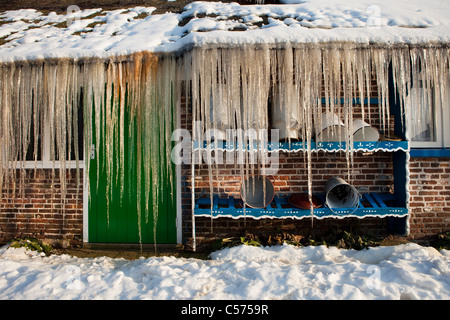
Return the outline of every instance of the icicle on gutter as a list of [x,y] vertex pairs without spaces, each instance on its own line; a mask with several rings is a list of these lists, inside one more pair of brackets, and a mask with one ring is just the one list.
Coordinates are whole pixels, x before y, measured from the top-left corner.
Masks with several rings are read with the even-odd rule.
[[[105,168],[97,168],[97,177],[101,170],[105,170],[107,179],[107,205],[113,200],[110,191],[114,183],[119,186],[121,199],[113,199],[122,202],[124,186],[133,184],[132,177],[136,177],[136,187],[139,241],[142,246],[142,220],[149,224],[149,213],[152,212],[154,242],[156,251],[157,237],[157,227],[159,212],[159,203],[168,193],[171,199],[175,197],[173,185],[174,180],[170,160],[171,146],[170,139],[174,123],[176,98],[178,97],[176,82],[176,60],[170,57],[160,58],[152,53],[138,53],[131,56],[115,58],[108,61],[98,60],[91,61],[83,76],[85,83],[85,102],[93,101],[93,104],[85,103],[85,114],[94,117],[96,126],[95,141],[92,136],[92,129],[85,130],[88,147],[92,144],[99,146],[102,141],[99,137],[104,137],[104,150],[103,159],[114,159],[118,153],[117,173],[113,172],[113,160],[105,161]],[[125,155],[124,145],[132,146],[136,144],[136,150],[130,148]],[[124,163],[133,163],[135,158],[135,168],[130,165],[126,173]],[[169,185],[162,185],[162,181],[167,181]],[[126,114],[128,112],[128,122],[125,122]],[[97,155],[101,148],[97,147]],[[116,181],[111,181],[115,177]]]
[[[94,159],[105,159],[97,169],[97,184],[101,175],[106,176],[106,189],[107,207],[113,201],[122,200],[124,187],[131,182],[132,171],[136,169],[137,183],[139,238],[142,243],[141,220],[149,221],[149,211],[153,214],[153,234],[156,245],[159,200],[168,195],[173,199],[175,195],[170,157],[171,147],[170,139],[174,124],[177,93],[176,59],[171,57],[160,59],[152,53],[141,53],[130,56],[105,59],[85,59],[77,61],[69,59],[59,59],[44,61],[24,61],[0,65],[0,125],[0,195],[16,183],[18,171],[24,177],[26,161],[34,160],[36,170],[51,163],[52,177],[56,176],[56,165],[58,163],[61,199],[65,201],[67,194],[67,162],[76,160],[76,171],[79,178],[78,135],[78,110],[83,107],[84,119],[85,175],[89,180],[91,145],[95,146]],[[124,163],[136,158],[136,167],[125,171]],[[119,186],[121,199],[113,199],[112,186]],[[136,155],[131,147],[125,154],[124,146],[136,144]],[[167,177],[168,186],[161,186],[161,181]],[[114,160],[118,163],[114,172]],[[109,213],[107,212],[107,223],[109,226]],[[75,153],[75,160],[70,156]],[[146,202],[142,209],[140,204]]]
[[[120,164],[137,156],[139,163],[135,169],[144,178],[137,189],[139,201],[153,201],[143,214],[138,208],[138,216],[148,218],[149,211],[154,215],[155,231],[159,213],[158,202],[167,190],[155,188],[166,175],[171,183],[170,194],[174,196],[172,171],[170,167],[170,138],[182,80],[192,92],[192,117],[203,125],[200,132],[193,136],[202,139],[208,129],[231,129],[238,133],[234,138],[242,146],[246,137],[242,134],[271,128],[268,103],[269,97],[275,95],[284,116],[286,131],[298,130],[300,139],[305,142],[308,174],[308,192],[311,198],[313,186],[311,171],[312,154],[311,143],[322,124],[322,114],[330,115],[337,114],[347,128],[339,139],[346,143],[346,153],[349,169],[352,165],[352,119],[360,117],[371,122],[370,98],[374,90],[372,80],[376,79],[381,127],[385,134],[390,131],[389,78],[391,74],[406,123],[417,120],[430,104],[432,92],[429,88],[440,88],[436,91],[442,107],[449,74],[449,47],[357,47],[350,44],[283,46],[272,48],[268,46],[231,48],[194,48],[179,58],[143,53],[106,59],[23,61],[2,64],[0,70],[0,194],[8,189],[24,174],[26,159],[34,161],[36,169],[41,160],[37,157],[43,152],[40,138],[49,140],[49,160],[54,166],[59,161],[62,199],[67,195],[66,171],[68,160],[76,160],[78,177],[78,152],[74,151],[75,159],[70,159],[72,140],[78,139],[76,120],[79,108],[83,108],[84,122],[85,171],[89,178],[91,145],[100,146],[100,137],[105,137],[104,160],[117,155]],[[264,164],[253,164],[253,154],[238,149],[231,155],[239,166],[241,181],[256,173],[264,173]],[[132,167],[128,172],[120,165],[114,175],[114,167],[108,162],[104,168],[97,168],[97,176],[106,171],[108,190],[115,184],[119,186],[121,197],[125,186],[130,183]],[[136,153],[124,151],[125,141],[137,144]],[[361,114],[356,116],[352,101],[358,98],[361,104]],[[420,94],[411,88],[418,84],[428,89]],[[95,148],[95,158],[100,159],[100,148]],[[151,161],[165,156],[166,161]],[[214,172],[207,172],[211,182]],[[79,103],[81,95],[84,102],[83,107]],[[196,196],[192,187],[192,202]],[[113,200],[108,192],[108,203]],[[131,116],[125,121],[128,111]],[[211,197],[214,190],[211,183]]]

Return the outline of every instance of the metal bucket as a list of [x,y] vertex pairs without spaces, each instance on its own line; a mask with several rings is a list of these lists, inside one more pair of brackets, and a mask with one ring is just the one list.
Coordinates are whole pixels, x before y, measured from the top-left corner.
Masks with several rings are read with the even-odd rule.
[[228,112],[227,108],[223,107],[222,102],[227,99],[227,93],[224,89],[223,91],[217,90],[213,95],[213,91],[211,88],[210,97],[210,122],[209,124],[210,132],[206,132],[206,137],[203,138],[207,141],[221,140],[225,139],[226,130],[232,128],[232,122],[230,114]]
[[246,206],[253,208],[264,208],[268,206],[272,201],[275,195],[274,188],[272,182],[268,178],[263,176],[257,175],[249,178],[242,183],[240,193],[242,199]]
[[300,120],[297,109],[295,104],[291,103],[290,114],[286,115],[288,109],[286,105],[288,102],[281,98],[277,89],[275,95],[274,93],[272,104],[272,127],[279,130],[279,140],[285,140],[289,139],[296,140],[299,138]]
[[353,121],[353,140],[356,141],[377,141],[380,139],[380,135],[377,129],[374,128],[364,121],[360,119],[357,119]]
[[331,177],[327,182],[325,186],[326,193],[326,197],[325,204],[330,208],[353,208],[358,206],[359,202],[359,194],[355,187],[352,186],[345,181],[341,178],[337,177]]
[[316,140],[321,141],[345,141],[345,136],[346,132],[344,124],[339,118],[339,116],[335,114],[330,114],[322,113],[322,126],[316,134]]

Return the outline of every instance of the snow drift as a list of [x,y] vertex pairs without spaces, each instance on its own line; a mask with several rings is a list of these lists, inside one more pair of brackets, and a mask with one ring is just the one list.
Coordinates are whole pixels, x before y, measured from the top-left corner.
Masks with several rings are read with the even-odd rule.
[[210,260],[179,258],[169,256],[135,260],[115,259],[104,257],[92,259],[61,255],[42,256],[34,252],[27,251],[23,248],[13,249],[6,246],[0,249],[0,299],[68,299],[72,300],[101,299],[127,300],[132,299],[158,299],[162,300],[191,299],[205,300],[216,299],[242,300],[249,299],[261,300],[280,299],[288,300],[307,299],[330,299],[334,300],[351,299],[387,300],[408,299],[440,299],[445,300],[450,298],[450,253],[444,249],[440,252],[433,248],[410,244],[386,247],[375,247],[360,251],[339,249],[335,247],[313,246],[300,248],[289,245],[261,247],[240,246],[213,252]]

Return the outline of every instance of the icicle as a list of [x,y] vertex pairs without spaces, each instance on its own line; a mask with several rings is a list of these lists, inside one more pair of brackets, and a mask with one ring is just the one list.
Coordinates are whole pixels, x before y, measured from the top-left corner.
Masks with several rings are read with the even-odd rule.
[[368,102],[367,104],[368,116],[368,120],[370,124],[371,122],[371,82],[372,78],[371,65],[371,51],[367,49],[364,52],[363,65],[359,67],[364,68],[364,71],[365,69],[364,76],[366,84],[366,89]]
[[[116,201],[112,193],[114,184],[118,185],[122,199],[125,185],[132,182],[132,169],[143,180],[137,179],[139,230],[142,216],[148,223],[150,210],[153,214],[153,232],[155,244],[160,200],[173,195],[173,179],[171,165],[168,161],[171,149],[170,140],[176,108],[179,102],[181,78],[186,82],[187,93],[192,91],[192,122],[201,121],[200,131],[194,133],[193,137],[202,142],[205,131],[224,128],[219,116],[227,123],[226,128],[234,130],[234,140],[238,146],[230,156],[239,169],[238,174],[242,182],[259,170],[265,175],[264,150],[245,152],[241,149],[253,140],[252,134],[268,128],[268,96],[276,96],[283,111],[286,130],[299,129],[305,146],[305,158],[308,175],[308,196],[312,197],[312,136],[322,125],[321,114],[331,115],[337,113],[346,125],[346,135],[340,139],[348,145],[345,151],[349,170],[353,167],[353,145],[352,126],[355,110],[352,102],[358,97],[360,101],[362,118],[371,121],[371,107],[372,81],[376,76],[381,129],[386,134],[390,133],[389,79],[391,63],[395,89],[398,93],[401,114],[408,114],[407,120],[419,118],[431,106],[433,89],[443,108],[449,73],[449,48],[409,47],[359,48],[349,44],[305,45],[294,47],[287,44],[276,48],[263,47],[219,48],[196,48],[184,54],[179,63],[172,56],[139,53],[125,57],[111,57],[107,59],[85,59],[78,61],[64,59],[3,64],[0,69],[0,104],[0,195],[11,182],[23,180],[26,156],[31,148],[36,170],[40,144],[39,137],[49,139],[49,150],[44,150],[54,164],[52,177],[56,176],[55,162],[59,161],[59,178],[61,185],[61,198],[64,203],[67,193],[67,160],[74,151],[78,170],[78,105],[83,93],[85,173],[89,178],[91,145],[95,146],[96,159],[111,159],[117,151],[117,171],[113,173],[114,161],[105,161],[105,166],[97,169],[97,184],[103,172],[107,178],[107,205]],[[195,204],[195,157],[192,157],[192,210]],[[212,166],[208,165],[211,201],[214,191]],[[137,167],[124,172],[124,163],[137,158]],[[124,152],[124,144],[137,146],[136,151]],[[160,181],[167,179],[170,188],[159,187]],[[421,83],[424,90],[410,90]],[[212,164],[210,148],[206,154]],[[294,116],[298,117],[294,126],[291,121]],[[411,98],[421,103],[412,105]],[[130,117],[126,123],[125,116],[128,112]],[[263,163],[255,163],[258,157]]]

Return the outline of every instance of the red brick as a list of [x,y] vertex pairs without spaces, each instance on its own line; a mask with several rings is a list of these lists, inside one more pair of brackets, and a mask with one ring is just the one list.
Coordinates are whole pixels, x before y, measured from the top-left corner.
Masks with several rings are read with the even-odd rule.
[[[78,243],[82,239],[83,201],[82,181],[80,181],[80,186],[77,193],[77,186],[76,182],[72,182],[76,176],[75,174],[67,175],[68,179],[73,179],[67,183],[67,199],[63,205],[61,201],[61,195],[57,189],[59,186],[57,172],[55,178],[51,179],[51,169],[47,170],[39,170],[35,172],[32,170],[26,170],[25,182],[26,186],[22,189],[24,193],[16,192],[15,197],[13,199],[12,188],[8,189],[6,193],[7,199],[5,199],[5,192],[2,196],[2,202],[8,205],[0,205],[0,227],[2,232],[0,241],[5,241],[18,236],[23,237],[30,236],[44,239],[45,238],[69,239],[72,243]],[[65,205],[66,218],[67,218],[64,230],[62,230],[63,223],[61,209]],[[2,216],[8,219],[6,220],[1,218]]]

